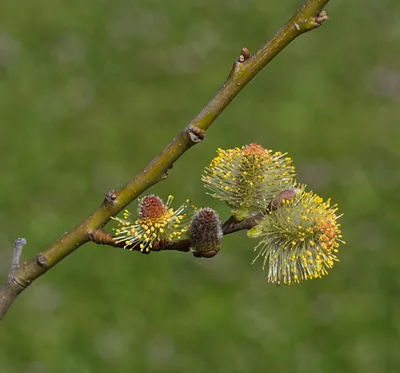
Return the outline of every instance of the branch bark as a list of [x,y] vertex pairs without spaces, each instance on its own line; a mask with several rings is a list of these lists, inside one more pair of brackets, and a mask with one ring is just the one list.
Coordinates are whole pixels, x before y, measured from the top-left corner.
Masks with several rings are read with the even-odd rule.
[[115,215],[151,186],[164,179],[175,161],[194,145],[202,141],[207,130],[219,115],[253,77],[293,40],[302,34],[318,27],[327,18],[323,8],[330,0],[307,0],[303,7],[276,33],[274,37],[251,57],[246,48],[242,49],[240,57],[236,60],[228,77],[222,86],[211,100],[199,113],[165,148],[161,153],[157,156],[140,172],[123,187],[119,190],[107,193],[105,200],[96,210],[73,229],[62,236],[42,251],[34,258],[26,262],[15,270],[13,275],[15,283],[22,284],[22,288],[14,289],[15,286],[6,279],[0,290],[0,320],[20,292],[35,280],[79,247],[84,244]]

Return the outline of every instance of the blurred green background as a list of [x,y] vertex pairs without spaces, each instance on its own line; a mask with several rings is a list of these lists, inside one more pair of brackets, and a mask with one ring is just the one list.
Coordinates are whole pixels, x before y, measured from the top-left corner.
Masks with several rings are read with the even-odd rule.
[[[400,183],[400,48],[399,1],[389,0],[356,2],[333,0],[327,8],[330,18],[321,28],[297,39],[246,87],[211,128],[205,141],[188,152],[177,162],[168,179],[150,190],[164,197],[174,193],[176,204],[190,197],[197,206],[210,205],[226,219],[229,210],[206,195],[199,177],[218,147],[227,148],[257,141],[265,147],[288,152],[294,159],[299,179],[325,198],[331,196],[344,214],[341,225],[348,244],[340,249],[340,262],[325,278],[286,288],[268,284],[259,262],[251,266],[254,242],[242,232],[225,238],[220,254],[211,260],[198,260],[189,254],[170,252],[143,255],[88,243],[40,279],[18,299],[0,326],[0,371],[5,373],[92,372],[364,372],[400,372],[400,264],[398,219]],[[17,236],[28,239],[23,258],[28,259],[96,208],[108,189],[120,187],[158,153],[207,102],[223,82],[243,46],[255,51],[293,14],[304,1],[224,0],[134,0],[1,0],[0,5],[0,140],[1,172],[0,195],[0,276],[6,275],[10,261],[13,241]]]

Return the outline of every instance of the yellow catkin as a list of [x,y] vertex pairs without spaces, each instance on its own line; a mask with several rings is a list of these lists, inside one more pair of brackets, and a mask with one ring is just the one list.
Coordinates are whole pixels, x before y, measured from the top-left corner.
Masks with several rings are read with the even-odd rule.
[[338,223],[337,206],[331,207],[329,200],[325,202],[318,196],[311,192],[306,192],[304,188],[291,200],[281,205],[274,211],[264,217],[257,226],[248,232],[248,236],[261,238],[260,242],[255,249],[258,253],[254,261],[261,257],[263,261],[263,269],[268,270],[268,281],[273,283],[289,285],[310,279],[319,278],[327,274],[329,269],[339,260],[336,255],[340,243],[345,243],[342,239],[340,228]]
[[264,148],[257,144],[250,144],[240,148],[226,149],[228,150],[217,149],[217,155],[206,169],[202,177],[205,187],[209,190],[212,197],[222,200],[245,217],[255,212],[265,209],[281,190],[292,184],[295,173],[291,158],[287,157],[282,152],[273,152]]
[[125,242],[125,249],[133,250],[138,244],[141,252],[150,252],[153,246],[175,238],[179,239],[183,233],[187,231],[190,217],[187,211],[189,205],[186,203],[182,205],[176,210],[170,207],[174,197],[170,195],[165,203],[158,197],[154,195],[149,195],[139,200],[138,213],[137,219],[134,219],[132,214],[128,210],[124,210],[123,219],[116,217],[112,219],[117,221],[119,226],[115,231],[115,243]]

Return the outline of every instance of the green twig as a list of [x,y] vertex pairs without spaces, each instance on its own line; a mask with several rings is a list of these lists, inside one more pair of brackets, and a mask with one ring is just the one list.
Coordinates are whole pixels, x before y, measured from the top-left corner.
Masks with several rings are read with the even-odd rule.
[[323,8],[330,0],[307,0],[305,4],[273,38],[251,57],[247,49],[243,48],[240,57],[236,60],[226,81],[211,100],[200,112],[166,147],[161,153],[157,156],[139,173],[123,187],[117,191],[110,191],[101,205],[90,215],[73,229],[63,235],[31,260],[26,262],[14,271],[12,281],[6,279],[0,290],[0,320],[20,292],[49,269],[86,242],[115,215],[151,186],[166,178],[168,171],[180,156],[195,144],[202,141],[207,130],[219,115],[254,76],[293,40],[300,35],[319,26],[327,18]]

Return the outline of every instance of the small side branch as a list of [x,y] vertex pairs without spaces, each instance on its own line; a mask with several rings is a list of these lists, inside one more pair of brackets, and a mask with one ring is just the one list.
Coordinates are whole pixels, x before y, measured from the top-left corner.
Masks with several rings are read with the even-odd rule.
[[26,240],[23,238],[19,238],[14,241],[14,247],[12,260],[10,269],[7,277],[4,281],[0,288],[0,319],[4,316],[7,311],[16,298],[29,284],[24,283],[19,281],[15,274],[20,265],[20,259],[24,245],[26,244]]
[[[236,232],[250,229],[257,225],[260,220],[264,215],[260,213],[238,222],[232,215],[228,220],[222,224],[223,235],[227,235]],[[116,242],[113,236],[101,229],[90,235],[91,242],[101,245],[106,245],[119,248],[122,248],[129,251],[140,251],[140,244],[130,245],[126,245],[122,242]],[[154,245],[150,252],[142,252],[147,255],[151,252],[168,251],[172,251],[189,252],[191,248],[191,241],[188,239],[184,239],[179,241],[163,242],[159,242]],[[198,257],[195,252],[193,256]]]
[[15,272],[16,268],[18,268],[20,264],[20,259],[24,245],[26,244],[26,240],[23,238],[19,238],[14,241],[14,246],[12,263],[9,275],[10,277]]
[[[91,234],[90,237],[91,241],[97,244],[110,246],[124,249],[130,251],[140,251],[140,244],[130,245],[125,245],[124,242],[115,242],[114,238],[115,237],[101,229],[100,229]],[[166,242],[162,241],[155,244],[152,248],[150,252],[169,251],[175,251],[186,252],[190,251],[190,247],[191,245],[190,240],[184,239],[186,240],[182,240],[174,242]],[[143,252],[143,254],[150,254],[147,252]]]

